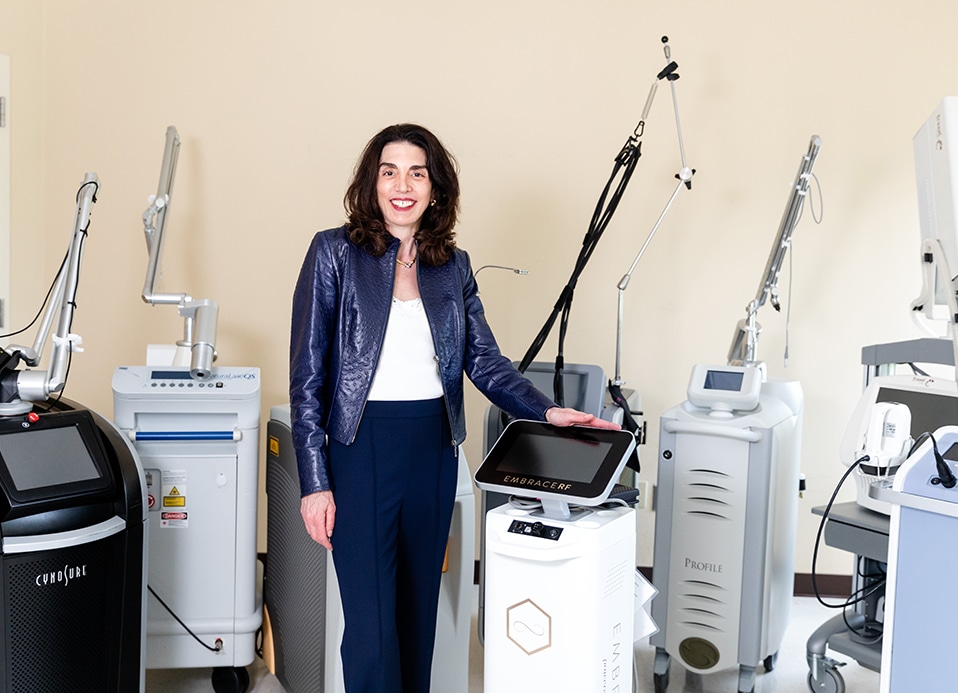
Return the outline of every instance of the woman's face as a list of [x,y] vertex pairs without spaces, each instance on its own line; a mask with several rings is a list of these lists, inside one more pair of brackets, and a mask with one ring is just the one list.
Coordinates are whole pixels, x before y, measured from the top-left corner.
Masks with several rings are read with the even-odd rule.
[[386,145],[381,152],[377,183],[377,197],[388,231],[394,236],[402,238],[415,234],[419,228],[420,222],[432,199],[432,186],[426,165],[426,155],[424,150],[407,142],[394,142]]

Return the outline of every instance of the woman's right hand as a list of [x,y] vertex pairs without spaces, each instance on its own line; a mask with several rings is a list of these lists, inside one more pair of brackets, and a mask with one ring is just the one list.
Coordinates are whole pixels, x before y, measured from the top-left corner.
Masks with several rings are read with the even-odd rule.
[[328,550],[332,550],[331,538],[334,529],[336,509],[332,491],[321,491],[304,496],[301,500],[301,513],[308,533],[313,539]]

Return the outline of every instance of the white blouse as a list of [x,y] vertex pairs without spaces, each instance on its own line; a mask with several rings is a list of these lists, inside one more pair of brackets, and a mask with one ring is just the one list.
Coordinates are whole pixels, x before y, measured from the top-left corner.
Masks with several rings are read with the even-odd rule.
[[434,344],[421,298],[403,301],[393,297],[379,361],[375,372],[368,399],[381,401],[422,400],[442,397],[443,393]]

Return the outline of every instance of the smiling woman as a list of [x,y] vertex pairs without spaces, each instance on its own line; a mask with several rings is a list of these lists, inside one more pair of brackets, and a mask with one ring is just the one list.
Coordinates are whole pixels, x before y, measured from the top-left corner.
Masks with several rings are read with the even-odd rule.
[[385,146],[381,155],[377,185],[378,202],[390,234],[402,240],[411,242],[419,228],[420,222],[428,206],[435,203],[432,197],[432,185],[429,178],[425,151],[418,147],[407,142],[393,142]]
[[485,319],[468,255],[453,241],[459,206],[459,186],[455,161],[433,134],[418,125],[398,125],[385,128],[366,145],[346,194],[347,225],[315,234],[294,292],[290,361],[290,413],[302,493],[301,511],[309,536],[326,548],[333,551],[345,622],[341,651],[346,693],[425,693],[429,691],[441,571],[455,499],[458,470],[458,448],[464,438],[463,374],[499,407],[517,418],[543,420],[562,427],[575,424],[615,427],[588,414],[558,407],[537,389],[501,354]]

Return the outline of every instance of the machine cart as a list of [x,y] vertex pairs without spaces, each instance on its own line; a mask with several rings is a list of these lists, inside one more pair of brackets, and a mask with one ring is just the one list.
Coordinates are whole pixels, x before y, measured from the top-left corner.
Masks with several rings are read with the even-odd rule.
[[[844,664],[826,655],[828,650],[851,657],[862,666],[877,672],[881,669],[881,633],[885,592],[883,584],[888,552],[889,516],[865,508],[854,501],[834,505],[829,512],[823,534],[826,544],[854,553],[855,568],[853,572],[852,593],[864,595],[846,614],[839,614],[823,623],[808,639],[806,655],[809,667],[808,686],[813,693],[843,693],[846,686],[838,668]],[[927,364],[954,365],[952,342],[948,339],[923,338],[914,340],[865,346],[862,350],[863,390],[877,377],[892,375],[897,364]],[[824,507],[815,507],[813,513],[824,515]]]
[[[696,369],[689,387],[690,400],[664,413],[661,420],[659,469],[652,584],[660,591],[652,605],[652,617],[660,629],[649,641],[657,648],[653,670],[655,693],[666,692],[672,656],[677,657],[687,669],[704,674],[739,666],[738,692],[749,693],[754,689],[756,665],[762,663],[766,671],[772,671],[788,620],[793,587],[794,541],[797,518],[802,402],[802,389],[796,381],[758,381],[755,366]],[[717,372],[745,375],[741,393],[751,389],[753,403],[737,404],[727,417],[717,416],[695,395],[709,388],[695,386]],[[739,393],[728,391],[730,398]]]

